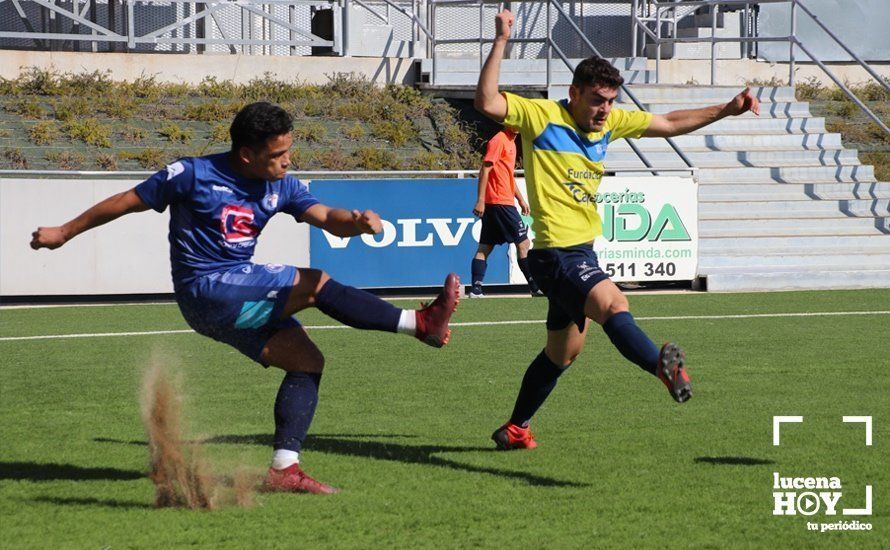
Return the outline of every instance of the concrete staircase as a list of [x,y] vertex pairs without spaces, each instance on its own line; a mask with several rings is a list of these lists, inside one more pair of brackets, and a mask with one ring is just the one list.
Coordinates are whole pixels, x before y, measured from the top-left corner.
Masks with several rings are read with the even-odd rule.
[[[856,150],[844,149],[839,135],[826,133],[823,119],[810,116],[808,104],[796,101],[791,87],[753,89],[762,102],[760,118],[749,113],[734,119],[725,119],[674,141],[699,169],[699,273],[710,291],[737,291],[890,287],[890,183],[876,181],[872,166],[860,165]],[[701,87],[658,85],[631,86],[631,90],[649,111],[661,112],[725,102],[740,90],[736,87]],[[650,161],[658,167],[686,166],[662,139],[641,139],[637,142]],[[642,163],[623,140],[610,145],[606,168],[643,168]],[[635,109],[623,95],[618,98],[624,108]]]

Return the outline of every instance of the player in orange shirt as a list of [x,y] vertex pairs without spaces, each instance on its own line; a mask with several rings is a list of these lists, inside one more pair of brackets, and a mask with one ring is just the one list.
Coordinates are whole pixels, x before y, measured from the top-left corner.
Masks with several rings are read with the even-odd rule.
[[510,129],[504,129],[496,134],[487,144],[487,151],[479,174],[478,197],[473,210],[474,215],[483,219],[479,245],[472,261],[471,269],[472,277],[472,288],[469,294],[470,298],[483,297],[482,286],[487,266],[487,258],[495,246],[508,242],[513,243],[516,247],[519,267],[528,282],[533,297],[543,295],[531,275],[527,257],[530,244],[528,237],[528,228],[518,214],[514,204],[517,200],[523,215],[528,215],[529,207],[521,192],[516,186],[514,171],[516,157],[515,132]]

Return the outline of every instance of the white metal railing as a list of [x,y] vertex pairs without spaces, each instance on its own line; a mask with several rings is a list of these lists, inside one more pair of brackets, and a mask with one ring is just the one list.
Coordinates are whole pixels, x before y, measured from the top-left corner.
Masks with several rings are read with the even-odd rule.
[[[805,54],[873,121],[885,132],[890,134],[890,128],[849,89],[802,41],[797,34],[797,18],[798,10],[804,13],[886,90],[890,91],[890,82],[883,78],[854,52],[813,13],[802,0],[633,0],[632,8],[634,53],[638,51],[638,35],[649,40],[656,45],[655,79],[659,81],[662,44],[701,42],[710,43],[710,61],[711,85],[716,83],[716,49],[718,43],[733,42],[744,44],[764,42],[787,42],[789,46],[789,86],[795,86],[796,47]],[[762,37],[750,32],[750,7],[768,3],[790,3],[791,13],[789,35],[777,37]],[[716,28],[719,12],[726,5],[741,5],[745,11],[742,37],[716,37]],[[678,37],[676,31],[678,23],[702,7],[710,7],[711,34],[704,37]],[[662,28],[666,26],[673,35],[666,37],[662,36]],[[691,10],[678,12],[678,8],[691,8]],[[654,23],[654,30],[648,27]]]
[[[0,39],[30,39],[39,47],[46,47],[51,42],[92,43],[94,52],[98,43],[121,44],[130,50],[141,44],[160,45],[195,45],[200,53],[205,46],[218,45],[227,46],[233,54],[236,46],[249,47],[249,53],[254,53],[253,48],[278,46],[297,47],[330,47],[335,53],[341,50],[341,36],[326,39],[312,33],[305,24],[295,21],[294,10],[299,7],[306,9],[331,9],[338,15],[339,0],[127,0],[121,3],[120,22],[115,8],[116,0],[108,2],[100,19],[95,0],[5,0],[11,3],[26,30],[20,31],[0,30]],[[28,14],[30,4],[53,19],[56,30],[37,30]],[[156,6],[167,7],[176,6],[183,16],[173,18],[173,22],[142,16]],[[208,27],[218,33],[219,37],[207,36]],[[137,27],[151,27],[138,33]],[[232,27],[239,27],[233,34]]]
[[[372,179],[393,178],[397,179],[406,178],[431,178],[442,177],[467,178],[478,175],[479,169],[468,169],[466,170],[397,170],[375,171],[289,171],[288,174],[301,179],[322,179],[353,178]],[[141,178],[148,178],[156,172],[140,170],[122,171],[76,171],[54,170],[17,170],[1,169],[0,176],[20,178],[25,177],[37,178],[63,176],[72,177]],[[620,173],[636,173],[656,170],[660,173],[687,174],[692,177],[696,177],[698,169],[694,167],[681,168],[675,167],[649,167],[645,168],[626,168],[606,169],[606,175],[612,175]],[[524,177],[524,170],[515,170],[513,174],[517,177]]]
[[[497,0],[429,0],[429,12],[431,29],[426,32],[429,42],[429,50],[432,61],[431,82],[436,83],[437,67],[437,49],[439,45],[454,44],[479,43],[479,61],[481,70],[485,58],[483,54],[485,44],[493,43],[493,39],[484,37],[482,31],[485,5],[496,5],[500,7],[502,3]],[[546,7],[546,34],[542,37],[518,37],[509,39],[512,44],[535,43],[544,43],[546,54],[546,88],[550,89],[552,77],[553,52],[570,71],[574,72],[575,67],[553,38],[552,33],[554,20],[553,11],[565,21],[594,56],[602,57],[600,53],[580,28],[565,11],[561,3],[556,0],[540,0]],[[441,5],[450,6],[462,5],[467,6],[479,6],[480,29],[479,36],[475,38],[445,39],[437,37],[434,24],[436,8]],[[649,171],[656,175],[666,171],[656,169],[632,139],[625,139],[631,149]],[[695,174],[693,163],[671,138],[665,138],[668,144],[686,165],[688,170]],[[624,83],[620,88],[640,110],[647,110]]]

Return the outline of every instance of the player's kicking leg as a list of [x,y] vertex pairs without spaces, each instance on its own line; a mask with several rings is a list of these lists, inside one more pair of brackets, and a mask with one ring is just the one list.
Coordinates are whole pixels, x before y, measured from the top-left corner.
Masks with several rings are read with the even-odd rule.
[[676,344],[667,343],[660,350],[644,332],[639,328],[630,312],[627,299],[610,279],[604,279],[597,284],[590,291],[585,302],[585,314],[601,325],[613,344],[623,356],[643,369],[656,376],[664,383],[673,399],[679,403],[683,403],[692,398],[691,383],[685,368],[685,354]]
[[349,326],[361,329],[403,333],[410,335],[433,347],[441,347],[447,344],[450,338],[449,321],[459,302],[460,292],[460,280],[454,272],[447,276],[441,292],[432,302],[417,310],[402,310],[368,292],[342,284],[332,279],[323,271],[312,269],[299,269],[284,313],[289,316],[307,307],[316,307],[327,315]]

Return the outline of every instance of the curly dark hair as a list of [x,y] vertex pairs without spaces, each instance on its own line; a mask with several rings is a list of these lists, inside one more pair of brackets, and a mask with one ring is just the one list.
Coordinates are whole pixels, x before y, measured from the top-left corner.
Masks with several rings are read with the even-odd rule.
[[232,142],[232,151],[237,151],[242,147],[246,146],[256,150],[264,144],[268,138],[286,134],[292,131],[293,125],[292,117],[281,107],[267,102],[255,102],[245,106],[237,113],[230,127],[230,135]]
[[576,87],[587,86],[615,88],[619,87],[625,82],[617,68],[606,60],[596,56],[592,56],[580,62],[576,67],[573,76],[572,85]]

